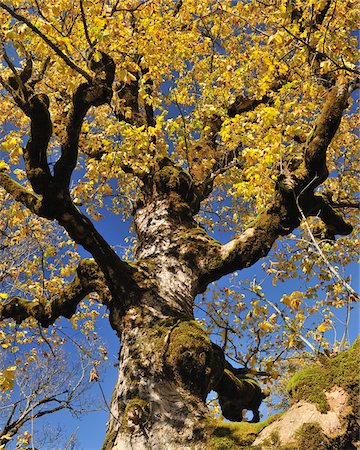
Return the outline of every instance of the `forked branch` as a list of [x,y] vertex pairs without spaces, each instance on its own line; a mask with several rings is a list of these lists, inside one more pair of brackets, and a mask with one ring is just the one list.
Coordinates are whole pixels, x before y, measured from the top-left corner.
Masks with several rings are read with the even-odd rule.
[[239,237],[222,246],[219,250],[212,248],[209,255],[208,270],[204,277],[203,283],[206,285],[224,275],[243,268],[251,266],[261,258],[266,256],[279,236],[287,235],[300,225],[302,218],[301,210],[305,217],[318,216],[333,235],[346,235],[352,232],[352,226],[346,222],[340,212],[335,210],[324,197],[314,194],[315,188],[325,181],[328,175],[328,170],[326,166],[326,151],[340,124],[342,115],[347,106],[347,101],[354,87],[354,82],[339,83],[329,92],[313,130],[310,134],[304,147],[304,154],[302,163],[289,174],[279,174],[273,201]]

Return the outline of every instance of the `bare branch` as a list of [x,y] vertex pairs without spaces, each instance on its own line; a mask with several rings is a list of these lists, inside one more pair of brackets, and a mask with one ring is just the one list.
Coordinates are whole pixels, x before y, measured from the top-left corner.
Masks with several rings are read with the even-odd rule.
[[313,353],[316,354],[316,350],[309,340],[306,339],[293,325],[289,317],[286,316],[277,306],[277,305],[263,296],[260,295],[258,291],[252,290],[253,293],[262,301],[263,301],[269,305],[274,309],[284,322],[291,332],[293,332],[297,337],[300,340],[306,345],[310,348]]

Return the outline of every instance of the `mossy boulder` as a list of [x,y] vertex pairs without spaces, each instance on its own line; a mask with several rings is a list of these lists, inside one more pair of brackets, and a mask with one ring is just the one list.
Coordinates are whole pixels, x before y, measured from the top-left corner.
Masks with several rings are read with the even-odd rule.
[[349,393],[350,398],[350,402],[355,398],[359,388],[360,380],[360,336],[347,351],[339,353],[336,357],[332,358],[323,357],[317,365],[300,371],[291,378],[287,385],[287,389],[291,396],[293,403],[303,400],[316,404],[319,410],[324,413],[329,410],[329,404],[325,394],[334,386],[339,386]]
[[210,420],[209,427],[211,436],[208,442],[208,450],[257,450],[251,446],[259,433],[265,428],[280,417],[282,414],[277,414],[261,422],[256,423],[242,422],[227,422],[217,419]]
[[339,353],[335,358],[323,358],[316,364],[295,374],[289,382],[287,388],[291,395],[293,404],[289,410],[284,413],[282,417],[274,422],[260,433],[253,444],[254,448],[265,450],[286,450],[290,448],[294,450],[317,450],[321,448],[328,450],[347,450],[356,449],[354,442],[358,439],[360,420],[356,406],[359,390],[360,339],[358,338],[346,352]]

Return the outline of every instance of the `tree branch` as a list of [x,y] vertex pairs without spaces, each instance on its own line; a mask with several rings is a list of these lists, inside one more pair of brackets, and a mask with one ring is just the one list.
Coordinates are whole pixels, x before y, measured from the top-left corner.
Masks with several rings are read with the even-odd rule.
[[81,15],[84,31],[85,37],[91,49],[92,47],[93,49],[94,45],[91,40],[88,30],[86,19],[86,17],[83,5],[83,0],[79,0]]
[[13,199],[19,202],[28,208],[32,212],[35,214],[39,214],[39,212],[41,205],[41,199],[36,196],[32,193],[27,190],[8,175],[6,173],[0,172],[0,186],[7,192],[11,195]]
[[25,68],[19,76],[23,84],[22,90],[24,101],[19,96],[20,87],[14,76],[9,79],[9,84],[12,88],[11,92],[16,102],[27,116],[31,118],[31,130],[30,137],[24,151],[24,159],[27,176],[35,193],[42,195],[38,198],[19,185],[4,173],[0,173],[0,183],[16,200],[20,201],[33,212],[39,216],[51,220],[57,220],[65,229],[73,240],[92,254],[107,279],[108,285],[114,297],[123,295],[124,289],[124,279],[130,284],[136,286],[135,282],[132,277],[134,270],[126,263],[122,261],[111,247],[98,232],[89,219],[80,212],[72,202],[69,191],[70,178],[77,162],[79,137],[82,124],[87,112],[91,106],[98,106],[110,101],[112,94],[112,84],[114,79],[115,67],[113,60],[104,53],[100,53],[101,57],[96,61],[92,54],[89,65],[95,75],[91,83],[84,83],[79,86],[73,97],[73,105],[66,131],[66,139],[61,148],[61,155],[54,167],[54,173],[52,177],[47,161],[47,148],[52,132],[52,125],[48,109],[49,103],[47,96],[40,94],[34,94],[31,86],[31,73],[24,74]]
[[316,178],[316,183],[310,187],[317,187],[328,177],[328,170],[326,166],[326,151],[334,136],[340,124],[343,112],[348,107],[348,99],[352,91],[352,82],[336,84],[329,93],[323,106],[319,117],[316,122],[314,127],[305,144],[305,150],[304,161],[294,173],[295,178],[299,180],[296,184],[298,185],[298,190],[302,188]]
[[[139,74],[135,72],[131,72],[131,78],[126,84],[125,82],[120,86],[117,87],[116,92],[120,100],[123,104],[122,108],[123,112],[119,111],[116,111],[116,116],[119,121],[124,121],[132,125],[139,127],[144,124],[143,118],[140,112],[138,95],[139,93],[139,84],[140,78]],[[130,115],[129,113],[126,109],[130,110]]]
[[[26,172],[33,189],[37,194],[42,194],[46,189],[52,178],[49,166],[47,160],[47,149],[52,133],[52,124],[48,108],[49,106],[49,98],[44,94],[35,94],[31,86],[32,66],[32,60],[28,59],[25,66],[19,75],[14,67],[11,68],[15,76],[9,77],[8,82],[0,81],[13,97],[16,103],[21,109],[31,120],[30,131],[30,137],[23,151]],[[6,52],[4,52],[4,57],[6,60]]]
[[[333,265],[329,261],[324,254],[322,250],[319,246],[310,228],[305,215],[300,206],[298,199],[296,199],[298,208],[305,225],[307,231],[315,247],[321,258],[322,258],[331,274],[341,283],[348,293],[352,295],[354,299],[360,299],[359,295],[340,275]],[[326,219],[331,221],[331,225],[324,221],[327,226],[332,226],[335,233],[337,230],[336,223],[334,223],[334,215],[329,211],[325,211]],[[336,220],[340,222],[340,227],[344,225],[344,224],[348,226],[345,222],[336,215]],[[352,227],[350,225],[351,231],[352,231]],[[349,234],[344,232],[343,234]]]
[[82,300],[91,292],[97,292],[102,300],[103,304],[108,304],[110,296],[103,274],[96,263],[90,259],[84,259],[78,265],[74,279],[65,287],[59,296],[49,302],[45,303],[40,300],[35,300],[31,301],[17,296],[13,297],[9,301],[4,304],[0,305],[0,320],[11,318],[15,320],[18,324],[31,317],[35,318],[43,327],[48,327],[54,323],[60,316],[70,319],[75,312],[78,304]]
[[219,403],[224,417],[231,421],[237,421],[239,422],[243,420],[243,409],[250,410],[254,413],[251,422],[260,422],[259,409],[263,399],[267,396],[261,391],[260,385],[253,379],[239,372],[226,362],[223,375],[219,382],[214,389],[219,395]]
[[66,64],[71,68],[80,74],[86,79],[90,82],[92,81],[92,77],[85,71],[79,67],[66,55],[45,35],[33,24],[25,17],[19,14],[15,11],[2,2],[0,2],[0,7],[9,13],[13,17],[20,22],[25,24],[46,43]]
[[304,213],[305,217],[312,216],[319,216],[333,235],[338,234],[346,235],[352,232],[352,226],[345,221],[341,214],[335,211],[324,197],[314,194],[314,190],[328,177],[328,171],[326,165],[326,151],[339,126],[343,112],[347,106],[347,101],[351,91],[351,83],[336,85],[328,94],[314,128],[308,138],[304,148],[303,160],[298,167],[288,174],[279,174],[273,202],[258,217],[239,237],[220,247],[212,246],[209,250],[207,269],[200,282],[202,289],[210,283],[229,273],[252,265],[261,258],[267,255],[278,237],[290,234],[295,228],[299,226],[302,218],[299,209]]
[[90,61],[90,67],[95,73],[95,79],[90,83],[82,83],[77,89],[73,97],[72,107],[66,131],[66,141],[61,147],[61,155],[54,167],[54,178],[55,184],[59,187],[68,189],[71,176],[77,164],[79,138],[83,122],[88,111],[93,106],[99,106],[110,102],[112,97],[112,84],[114,79],[115,69],[114,61],[106,54],[102,52],[99,61],[95,61],[93,55]]

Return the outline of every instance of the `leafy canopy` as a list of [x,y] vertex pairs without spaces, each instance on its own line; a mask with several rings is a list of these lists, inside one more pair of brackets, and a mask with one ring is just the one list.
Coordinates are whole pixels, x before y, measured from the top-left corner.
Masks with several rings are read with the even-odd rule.
[[[244,230],[273,198],[276,176],[289,170],[303,154],[303,145],[311,134],[327,93],[336,80],[345,82],[356,75],[357,44],[354,32],[359,16],[359,5],[353,1],[278,1],[154,0],[80,1],[10,1],[0,4],[2,50],[1,81],[6,80],[31,59],[36,80],[34,91],[48,94],[53,131],[47,154],[51,168],[59,156],[61,143],[66,139],[66,130],[73,94],[106,52],[114,60],[116,67],[114,86],[116,91],[110,103],[89,110],[80,132],[79,159],[71,185],[71,195],[77,205],[102,227],[119,226],[115,214],[127,221],[141,181],[138,175],[146,173],[154,156],[167,155],[187,169],[199,183],[207,177],[214,179],[215,189],[202,205],[198,220],[211,231],[230,231],[235,234]],[[322,335],[333,326],[335,308],[348,307],[352,299],[341,278],[333,278],[328,265],[337,271],[354,261],[359,243],[352,234],[335,243],[322,234],[316,218],[310,218],[303,229],[281,241],[263,268],[274,285],[292,278],[303,279],[305,287],[274,299],[267,299],[258,281],[241,282],[234,276],[227,287],[199,300],[199,307],[208,313],[207,324],[220,333],[223,343],[239,362],[271,369],[274,359],[289,349],[302,348],[307,339],[327,345]],[[79,250],[64,233],[15,204],[4,191],[0,191],[4,206],[1,215],[7,231],[5,244],[11,251],[30,239],[38,241],[37,252],[26,255],[27,264],[18,264],[15,271],[7,271],[0,261],[4,286],[2,300],[9,294],[25,293],[28,298],[53,298],[64,284],[79,259]],[[319,189],[337,204],[345,206],[348,219],[355,225],[354,196],[358,190],[358,166],[355,104],[350,97],[350,106],[327,153],[330,176]],[[21,157],[29,132],[29,120],[3,87],[1,91],[0,131],[1,171],[7,172],[23,186],[29,187]],[[74,327],[80,321],[86,334],[93,329],[93,322],[99,314],[91,305],[72,318]],[[131,258],[136,242],[132,236],[125,238],[126,256]],[[240,338],[244,341],[244,356],[237,355],[231,344]],[[2,372],[6,384],[11,385],[11,367]],[[317,247],[309,236],[309,230],[321,238]],[[5,349],[11,343],[5,340],[1,346]],[[134,107],[134,94],[139,107]],[[217,151],[212,150],[216,139]]]

